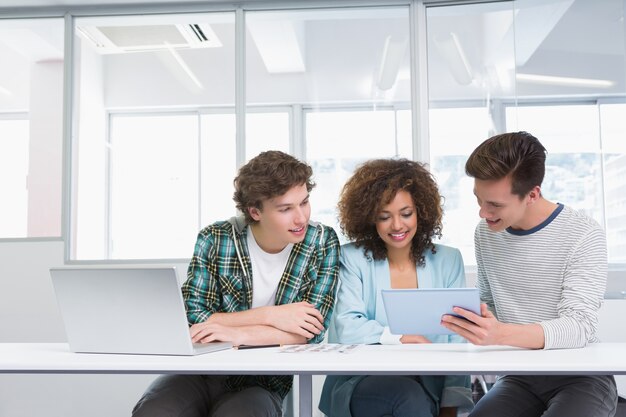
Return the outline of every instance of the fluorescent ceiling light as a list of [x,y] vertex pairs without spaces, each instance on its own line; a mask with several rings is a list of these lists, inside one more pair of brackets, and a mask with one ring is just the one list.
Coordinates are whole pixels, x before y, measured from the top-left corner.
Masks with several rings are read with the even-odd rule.
[[247,28],[250,33],[260,55],[269,74],[288,73],[301,73],[306,71],[304,54],[305,50],[305,39],[304,22],[297,22],[285,20],[254,20],[247,22]]
[[4,95],[8,97],[12,96],[14,94],[9,90],[0,85],[0,94]]
[[540,84],[559,85],[571,86],[590,87],[607,88],[612,87],[615,83],[609,80],[594,79],[576,78],[572,77],[550,76],[533,74],[517,73],[516,78],[517,81],[536,83]]
[[405,55],[408,43],[408,39],[405,37],[396,37],[388,36],[386,39],[379,71],[377,82],[377,86],[381,91],[389,90],[395,84],[399,70]]
[[398,80],[407,81],[411,79],[410,68],[403,68],[399,70],[397,78]]
[[460,43],[458,36],[455,33],[451,32],[444,36],[436,36],[434,39],[434,43],[447,64],[450,71],[454,79],[461,85],[469,85],[473,80],[473,76],[471,67],[464,51]]

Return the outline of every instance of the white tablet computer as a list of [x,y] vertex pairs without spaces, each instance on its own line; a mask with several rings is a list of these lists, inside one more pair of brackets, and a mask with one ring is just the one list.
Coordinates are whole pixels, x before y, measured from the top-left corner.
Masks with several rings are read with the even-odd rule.
[[480,300],[477,288],[436,288],[434,289],[397,289],[381,290],[389,327],[392,334],[442,335],[454,333],[441,325],[441,317],[446,314],[453,314],[452,307],[460,307],[480,314]]

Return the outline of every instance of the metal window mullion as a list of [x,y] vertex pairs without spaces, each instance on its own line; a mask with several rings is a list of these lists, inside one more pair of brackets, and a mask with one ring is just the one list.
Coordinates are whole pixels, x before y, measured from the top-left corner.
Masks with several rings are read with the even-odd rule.
[[430,163],[430,157],[428,111],[427,43],[426,18],[426,9],[423,0],[417,0],[411,3],[409,10],[411,60],[410,64],[411,72],[411,112],[413,147],[413,159],[424,162]]
[[112,159],[112,123],[113,115],[108,112],[106,113],[105,134],[106,141],[105,152],[105,202],[104,223],[105,255],[104,257],[107,261],[112,259],[113,246],[112,235],[112,204],[112,177],[111,179],[112,171],[111,167]]
[[76,182],[72,175],[72,168],[75,164],[77,157],[73,151],[73,130],[72,121],[73,103],[74,59],[75,55],[74,30],[74,20],[72,15],[66,14],[64,18],[64,50],[63,73],[63,129],[61,162],[62,166],[62,197],[61,235],[64,243],[64,259],[66,263],[76,257],[76,224],[75,207],[71,204],[77,188]]
[[245,34],[245,11],[241,8],[235,9],[235,106],[236,128],[236,166],[239,167],[246,161],[245,124]]
[[[601,104],[597,101],[596,105],[598,121],[599,149],[600,147],[600,188],[601,196],[600,201],[602,202],[602,206],[601,211],[603,218],[602,224],[606,235],[607,227],[607,213],[606,209],[605,174],[605,155],[603,137],[602,130]],[[608,241],[607,244],[607,249],[609,249],[608,246]],[[610,250],[608,250],[608,251],[610,255]]]
[[306,160],[306,150],[305,133],[303,129],[303,106],[298,104],[291,105],[290,116],[290,141],[291,151],[294,156],[302,160]]
[[197,109],[196,113],[197,121],[197,150],[197,169],[198,183],[197,187],[198,199],[197,227],[198,231],[202,228],[203,224],[202,225],[203,195],[203,191],[202,175],[203,171],[202,154],[203,147],[202,144],[202,118],[201,111]]

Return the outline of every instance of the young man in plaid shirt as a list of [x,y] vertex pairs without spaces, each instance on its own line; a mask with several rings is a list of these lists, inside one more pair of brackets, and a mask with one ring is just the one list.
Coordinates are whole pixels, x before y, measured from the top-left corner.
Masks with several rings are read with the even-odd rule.
[[[335,230],[310,220],[309,194],[314,186],[310,166],[281,151],[266,151],[254,158],[241,168],[234,181],[235,189],[234,199],[243,216],[212,224],[200,231],[183,290],[193,342],[231,341],[234,345],[318,343],[322,340],[332,312],[337,281],[339,245]],[[133,411],[133,417],[282,416],[282,403],[292,384],[292,377],[261,375],[251,376],[168,375],[160,377],[150,386]]]

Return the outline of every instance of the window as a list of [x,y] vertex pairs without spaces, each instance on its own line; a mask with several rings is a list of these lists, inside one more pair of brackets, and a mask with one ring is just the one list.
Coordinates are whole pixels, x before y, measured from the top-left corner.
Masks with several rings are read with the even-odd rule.
[[201,205],[200,209],[201,217],[198,229],[215,221],[232,217],[235,213],[234,204],[232,200],[233,190],[232,180],[236,173],[236,146],[235,117],[233,109],[229,111],[202,113],[200,117],[200,127],[201,142],[200,149],[200,169],[201,173],[199,190]]
[[[313,218],[335,225],[334,211],[339,187],[359,161],[376,156],[411,156],[411,136],[408,8],[371,7],[267,12],[246,12],[245,103],[235,103],[235,36],[234,13],[126,16],[76,19],[77,73],[77,139],[73,144],[75,161],[72,191],[73,211],[71,258],[76,260],[188,258],[191,254],[197,231],[205,225],[235,215],[232,182],[238,166],[264,150],[275,149],[293,154],[312,163],[319,186],[313,194]],[[245,138],[237,133],[237,109],[245,109]],[[188,33],[199,28],[210,39],[200,44]],[[338,158],[331,153],[338,141],[342,152]],[[344,58],[335,63],[337,54]]]
[[[102,200],[83,200],[81,210],[88,213],[100,213],[102,233],[84,234],[80,247],[80,256],[88,259],[104,255],[105,259],[142,259],[185,258],[191,255],[197,232],[205,225],[235,215],[232,180],[236,174],[235,120],[234,109],[221,109],[223,111],[111,113],[108,130],[109,141],[104,148],[106,164]],[[289,113],[256,110],[247,121],[247,130],[254,133],[248,136],[248,141],[272,144],[272,149],[289,150]],[[263,135],[271,133],[273,141],[266,141]]]
[[440,193],[443,199],[444,217],[441,243],[458,248],[461,252],[465,263],[474,264],[474,229],[479,220],[476,199],[473,193],[473,181],[465,173],[465,163],[469,154],[489,135],[489,120],[487,108],[482,107],[467,107],[463,108],[429,109],[429,118],[431,153],[431,169],[438,184]]
[[[293,111],[293,154],[307,160],[313,168],[316,187],[311,196],[313,219],[338,228],[336,206],[340,189],[357,164],[369,158],[397,156],[412,157],[410,103],[409,7],[348,7],[332,9],[272,11],[251,12],[246,14],[247,44],[255,46],[246,50],[246,106],[291,104]],[[264,146],[278,146],[271,143],[264,139]],[[251,132],[246,130],[249,145]],[[275,131],[272,136],[283,136]],[[248,112],[247,120],[254,115]]]
[[267,112],[267,111],[253,110],[249,108],[246,117],[246,160],[251,159],[263,151],[270,150],[279,150],[288,153],[290,152],[290,113],[286,111]]
[[25,114],[22,118],[0,118],[0,187],[3,197],[3,214],[0,218],[0,236],[6,238],[27,236],[28,198],[27,186],[29,145],[29,124]]
[[63,62],[64,57],[63,40],[63,19],[25,19],[13,20],[1,19],[0,24],[0,54],[2,61],[0,68],[0,190],[3,196],[3,207],[0,222],[0,238],[44,238],[61,237],[62,178],[62,142]]
[[607,103],[599,105],[601,138],[603,153],[603,171],[604,199],[606,230],[610,263],[626,263],[626,143],[624,139],[626,135],[626,120],[624,116],[626,112],[626,103]]
[[232,182],[236,165],[235,92],[234,13],[89,17],[76,19],[76,44],[79,52],[75,63],[76,81],[74,101],[78,117],[72,149],[75,156],[71,194],[73,207],[71,260],[188,258],[192,255],[196,234],[204,224],[233,215]]
[[[219,220],[224,220],[236,215],[235,205],[233,199],[233,180],[237,173],[235,133],[235,118],[234,109],[229,109],[227,113],[204,113],[201,117],[201,166],[202,174],[200,188],[202,217],[200,227]],[[289,111],[283,109],[261,108],[249,108],[246,118],[246,161],[265,150],[279,150],[290,153],[290,132],[291,116]]]
[[[623,0],[554,2],[519,1],[432,3],[414,9],[418,14],[425,9],[426,48],[411,39],[411,23],[409,6],[354,6],[242,11],[246,27],[235,31],[236,12],[125,15],[75,18],[74,107],[72,159],[70,258],[78,260],[168,258],[189,257],[196,231],[208,223],[234,215],[232,180],[238,167],[263,150],[280,149],[311,163],[318,186],[312,195],[312,218],[336,226],[336,204],[340,189],[357,164],[368,158],[397,156],[413,158],[413,148],[424,150],[423,161],[429,164],[444,196],[444,242],[461,249],[468,265],[474,264],[473,233],[478,211],[463,167],[468,154],[486,137],[509,130],[527,129],[544,141],[549,151],[548,176],[544,185],[546,196],[585,211],[606,226],[611,262],[623,262],[622,235],[626,201],[621,200],[623,116],[626,79],[623,20],[610,18],[623,15]],[[129,171],[139,160],[153,187],[169,194],[179,204],[168,210],[157,191],[142,190],[146,198],[134,203],[130,197],[141,182],[139,172]],[[428,96],[419,118],[429,129],[412,127],[412,90]],[[173,224],[161,228],[159,248],[149,249],[149,223],[165,218]],[[170,158],[169,167],[158,171],[157,158]],[[411,80],[411,57],[422,80]],[[565,134],[575,142],[565,144]]]
[[546,173],[542,188],[542,194],[550,201],[561,202],[577,209],[604,225],[604,206],[602,192],[602,166],[598,109],[596,105],[545,105],[541,106],[519,106],[506,108],[507,131],[523,130],[530,132],[537,137],[548,151],[546,162]]
[[473,231],[478,218],[478,209],[471,191],[473,183],[464,173],[464,164],[473,149],[490,136],[507,131],[526,130],[538,137],[547,149],[546,176],[542,188],[543,194],[552,201],[562,202],[586,213],[606,228],[610,263],[624,263],[626,259],[626,202],[622,185],[626,130],[624,119],[626,74],[623,19],[615,18],[623,15],[624,1],[617,0],[595,3],[581,1],[563,2],[517,1],[426,7],[430,161],[445,201],[443,241],[461,249],[466,265],[476,265],[473,250]]
[[192,114],[180,114],[168,115],[160,114],[147,116],[115,116],[111,117],[110,166],[110,257],[114,259],[145,259],[175,257],[186,258],[192,250],[198,228],[198,181],[198,129],[197,116]]
[[398,131],[410,129],[405,118],[404,124],[396,122],[398,118],[396,110],[380,110],[306,112],[307,157],[315,172],[317,185],[312,198],[315,203],[312,208],[312,218],[339,229],[337,220],[336,203],[343,185],[358,165],[368,159],[383,157],[402,156],[411,158],[410,135],[397,134]]

